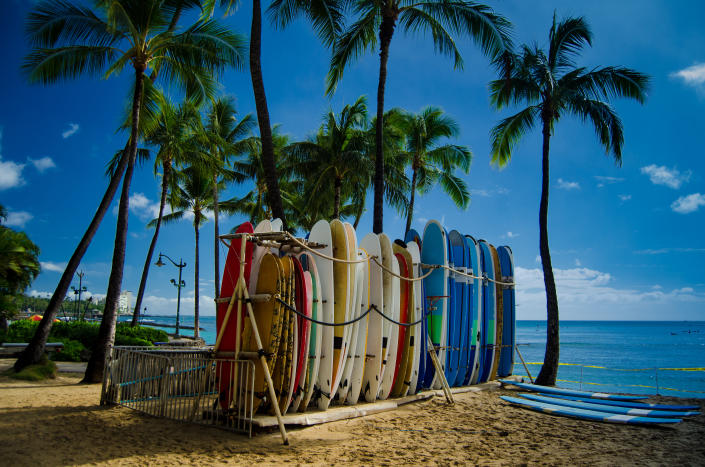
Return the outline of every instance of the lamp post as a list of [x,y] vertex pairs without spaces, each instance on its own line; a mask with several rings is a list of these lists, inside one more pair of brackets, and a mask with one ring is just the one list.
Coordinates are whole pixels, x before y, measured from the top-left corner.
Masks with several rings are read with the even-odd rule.
[[159,267],[166,265],[162,260],[162,256],[166,258],[175,266],[179,269],[179,278],[177,283],[173,278],[169,281],[178,289],[177,296],[177,309],[175,329],[175,336],[179,336],[180,314],[180,300],[181,288],[185,286],[185,281],[181,280],[182,274],[182,269],[187,265],[180,259],[178,264],[168,256],[160,252],[158,259],[158,261],[154,264]]
[[72,290],[77,299],[75,301],[75,315],[77,319],[79,315],[81,296],[82,292],[88,291],[87,290],[86,286],[82,286],[82,278],[84,277],[85,273],[82,271],[75,274],[79,277],[79,285],[78,289],[72,286],[71,287]]

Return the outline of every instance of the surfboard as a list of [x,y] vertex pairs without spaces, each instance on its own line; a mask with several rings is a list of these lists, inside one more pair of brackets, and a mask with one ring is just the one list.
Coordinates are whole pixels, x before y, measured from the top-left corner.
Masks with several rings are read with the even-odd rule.
[[[299,410],[303,412],[307,409],[314,391],[317,381],[321,359],[321,352],[323,327],[315,323],[311,323],[309,339],[308,360],[305,376],[303,398],[299,406]],[[302,252],[298,256],[306,272],[311,278],[311,315],[313,319],[322,321],[321,285],[317,270],[314,256],[308,252]]]
[[[276,387],[277,376],[281,380],[279,394],[279,404],[281,413],[286,413],[292,398],[294,389],[294,377],[297,355],[295,351],[298,342],[297,329],[297,315],[287,309],[284,314],[285,315],[282,336],[282,343],[279,350],[279,358],[275,366],[275,372],[273,378]],[[285,285],[284,300],[290,307],[295,307],[295,296],[294,265],[291,257],[285,256],[281,259]]]
[[[392,331],[392,323],[382,317],[382,362],[379,379],[380,379],[380,388],[382,383],[386,369],[386,365],[389,357],[390,340]],[[392,276],[383,270],[382,271],[383,299],[383,304],[382,313],[387,316],[393,316],[394,303],[392,295]],[[395,262],[390,241],[386,234],[380,233],[378,236],[381,249],[381,255],[383,267],[390,271],[393,269],[391,265]]]
[[[252,296],[255,292],[260,261],[262,257],[269,249],[258,245],[254,245],[252,255],[252,265],[250,275],[252,279],[249,283],[248,292]],[[264,219],[254,228],[254,233],[263,233],[272,231],[270,220]]]
[[647,396],[626,395],[612,394],[596,392],[586,392],[556,387],[542,386],[533,384],[523,383],[507,380],[500,380],[500,382],[513,385],[523,389],[545,394],[556,394],[566,396],[572,396],[585,397],[595,399],[603,399],[617,401],[632,401],[645,399]]
[[[399,342],[398,338],[400,326],[388,320],[384,320],[390,324],[390,331],[387,343],[388,345],[386,361],[383,361],[384,367],[380,390],[379,398],[383,400],[389,398],[394,381],[394,377],[398,369],[397,351]],[[387,308],[392,312],[388,316],[394,320],[399,322],[400,314],[400,281],[398,277],[400,271],[398,261],[392,253],[391,264],[391,269],[394,274],[389,274],[391,282],[391,307]]]
[[[310,321],[302,317],[297,315],[297,330],[298,342],[295,352],[297,356],[296,361],[293,398],[289,410],[296,413],[304,391],[303,382],[303,378],[308,362],[308,353],[310,329]],[[292,257],[296,285],[295,296],[296,310],[311,318],[312,308],[311,294],[312,292],[312,283],[310,273],[304,271],[303,267],[300,261],[297,257]]]
[[[383,357],[382,351],[383,329],[383,319],[375,310],[368,315],[368,329],[366,343],[366,351],[361,390],[361,395],[368,402],[374,402],[379,391],[380,376]],[[384,310],[383,301],[383,271],[376,261],[370,260],[367,264],[369,275],[369,306],[374,306],[380,310]],[[370,257],[375,257],[381,262],[382,255],[379,237],[373,233],[368,233],[362,240],[360,244]]]
[[[275,363],[277,359],[281,345],[281,329],[283,318],[288,312],[283,311],[280,304],[274,300],[260,301],[253,303],[253,311],[264,351],[267,356],[266,360],[270,373],[274,376],[276,369]],[[282,268],[279,259],[271,253],[267,253],[261,258],[256,289],[256,293],[276,295],[281,294],[283,285],[282,278]],[[255,369],[253,403],[253,411],[256,412],[267,399],[267,405],[271,406],[272,402],[278,402],[269,400],[269,393],[262,365],[256,364]],[[242,338],[242,351],[258,351],[257,343],[252,331],[249,314],[245,316]]]
[[453,271],[456,259],[450,241],[448,232],[444,229],[447,244],[446,249],[448,267],[452,270],[448,272],[448,293],[449,297],[447,301],[447,329],[446,362],[445,374],[449,385],[453,387],[459,370],[460,342],[460,327],[462,323],[460,317],[460,309],[462,297],[458,295],[456,287],[456,276]]
[[272,220],[271,221],[271,227],[272,231],[277,232],[282,231],[283,226],[283,222],[280,218],[276,218]]
[[[481,342],[482,320],[482,281],[479,279],[471,279],[469,290],[469,298],[471,313],[471,320],[472,330],[470,336],[469,360],[470,366],[470,370],[465,378],[464,384],[476,384],[479,378],[482,352],[480,348]],[[469,235],[465,235],[466,246],[469,253],[468,273],[478,277],[482,275],[479,248],[474,238]]]
[[[515,353],[514,349],[516,336],[515,326],[516,322],[515,286],[502,285],[503,305],[503,332],[502,346],[498,373],[498,377],[505,377],[513,374],[514,358]],[[506,246],[501,246],[497,249],[500,262],[501,276],[501,281],[507,283],[514,283],[514,275],[513,256],[510,247]]]
[[[460,315],[458,319],[459,327],[459,338],[458,345],[459,351],[458,370],[454,381],[448,383],[452,386],[462,386],[464,382],[469,369],[469,335],[471,331],[470,317],[471,311],[469,304],[469,280],[466,276],[456,275],[455,280],[455,303]],[[454,260],[454,268],[461,273],[465,273],[467,269],[467,259],[468,254],[464,237],[456,230],[452,230],[449,234],[449,241]]]
[[[227,253],[221,285],[220,298],[228,298],[232,297],[236,285],[239,280],[240,266],[241,238],[234,238],[231,242]],[[224,325],[223,335],[218,351],[231,353],[235,351],[237,333],[242,331],[237,329],[237,304],[235,301],[227,323],[225,317],[229,303],[221,303],[217,304],[216,323],[216,329],[219,334]],[[218,382],[218,388],[221,407],[226,410],[233,397],[232,379],[221,377]],[[252,265],[253,245],[249,241],[245,247],[245,267],[244,272],[246,284],[250,284],[250,275]],[[232,371],[232,364],[227,362],[218,362],[216,371],[217,375],[230,375]],[[236,229],[236,233],[253,233],[253,228],[249,222],[245,222]],[[241,315],[242,320],[245,315],[245,306]]]
[[[479,383],[485,382],[489,380],[494,360],[496,332],[496,309],[495,288],[494,283],[487,281],[483,281],[482,285],[483,307],[482,305],[483,320],[482,318],[483,326],[481,334],[481,350],[482,354],[481,367],[481,373],[478,379]],[[480,252],[481,267],[483,274],[486,274],[488,279],[495,279],[494,265],[489,244],[483,240],[478,241]]]
[[[348,322],[351,296],[350,289],[349,264],[341,262],[333,262],[334,312],[334,323],[341,323]],[[330,394],[331,398],[336,394],[341,380],[348,349],[347,334],[347,326],[335,326],[334,333],[333,368],[331,390]],[[334,258],[347,261],[349,249],[344,225],[340,220],[335,219],[330,222]]]
[[551,397],[555,398],[580,401],[600,404],[633,408],[646,409],[689,411],[700,409],[700,407],[696,405],[684,405],[662,404],[645,403],[625,401],[620,401],[599,399],[595,399],[587,397],[571,396],[551,394]]
[[[447,327],[448,276],[447,269],[436,269],[427,277],[423,281],[426,295],[425,310],[430,312],[427,319],[427,328],[442,368],[444,372],[446,363]],[[421,263],[447,266],[447,241],[445,237],[445,232],[438,221],[432,220],[426,224],[421,247]],[[427,356],[423,387],[429,387],[440,388],[440,381],[436,383],[435,371],[429,355]]]
[[[398,326],[398,331],[397,362],[390,395],[392,397],[398,397],[408,389],[409,381],[407,374],[407,369],[410,365],[409,358],[414,349],[410,347],[410,337],[409,328],[404,326]],[[406,324],[410,322],[409,317],[409,307],[413,305],[413,300],[410,296],[411,290],[411,282],[399,279],[400,290],[399,309],[400,309],[399,322]],[[401,277],[407,278],[411,278],[411,259],[404,243],[396,240],[392,248],[398,263]]]
[[700,412],[694,411],[681,411],[633,408],[602,404],[596,400],[593,402],[585,402],[539,395],[528,393],[520,393],[522,397],[529,400],[567,407],[621,414],[647,417],[664,418],[687,417],[700,415]]
[[[330,326],[322,326],[318,328],[323,336],[320,350],[318,380],[315,402],[320,410],[326,410],[330,404],[333,366],[334,329]],[[320,292],[322,313],[320,318],[321,322],[334,322],[333,263],[329,260],[315,255],[315,263],[321,285]],[[324,220],[319,220],[313,227],[309,235],[309,240],[326,246],[316,251],[327,256],[333,256],[330,224]]]
[[[357,339],[355,357],[351,379],[350,390],[345,402],[352,405],[358,404],[361,393],[367,354],[368,325],[370,318],[370,313],[366,317],[359,321],[359,328],[357,334]],[[370,260],[358,265],[361,270],[360,297],[358,316],[364,313],[369,309],[370,299],[370,283],[369,266]],[[368,253],[361,247],[358,251],[358,258],[363,259],[368,257]],[[371,311],[372,314],[378,315],[375,311]]]
[[[413,394],[417,393],[419,389],[419,376],[424,370],[423,365],[425,361],[426,351],[425,319],[420,323],[410,328],[414,342],[414,349],[408,393]],[[413,297],[413,308],[414,312],[410,322],[415,322],[422,319],[424,310],[423,305],[423,285],[421,281],[412,281]],[[420,277],[420,251],[418,245],[414,240],[407,243],[407,249],[410,255],[412,262],[412,271],[414,279]]]
[[500,396],[500,398],[513,404],[539,412],[581,419],[587,420],[621,424],[673,424],[681,422],[681,419],[673,418],[656,418],[617,414],[600,411],[580,409],[532,401],[524,399],[506,396]]
[[404,241],[408,244],[408,243],[413,241],[414,242],[419,246],[419,250],[421,248],[422,238],[420,234],[415,230],[414,229],[410,229],[405,235]]
[[[502,288],[501,285],[494,283],[490,283],[487,287],[494,287],[495,297],[496,316],[495,335],[495,347],[494,356],[489,378],[491,380],[496,380],[500,360],[501,352],[503,345],[503,320],[504,312]],[[496,248],[490,244],[490,251],[492,256],[492,260],[495,273],[495,280],[501,279],[500,264]]]
[[[343,364],[343,371],[337,393],[339,403],[344,403],[350,388],[350,378],[353,370],[357,344],[357,335],[359,328],[359,321],[350,325],[345,326],[345,339],[347,350],[347,354]],[[350,321],[359,315],[359,306],[361,298],[359,295],[362,285],[362,271],[359,267],[359,263],[350,263],[348,266],[348,276],[350,281],[349,288],[349,309],[347,313],[347,320]],[[349,222],[343,223],[345,231],[348,250],[348,260],[354,260],[358,258],[357,241],[355,230]]]

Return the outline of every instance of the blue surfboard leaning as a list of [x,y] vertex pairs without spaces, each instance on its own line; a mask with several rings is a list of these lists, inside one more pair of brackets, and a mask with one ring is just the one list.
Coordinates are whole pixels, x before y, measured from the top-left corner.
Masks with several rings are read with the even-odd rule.
[[[424,378],[426,370],[426,360],[428,353],[427,337],[428,331],[427,320],[423,320],[421,324],[421,335],[416,338],[416,345],[421,345],[420,355],[418,365],[418,372],[417,391],[428,386],[424,386]],[[405,243],[416,242],[421,252],[421,237],[414,229],[410,229],[406,234],[404,239]],[[423,313],[426,310],[425,303],[425,292],[423,292],[423,281],[421,281],[417,284],[422,288],[422,296],[423,303],[419,304]],[[418,275],[422,275],[427,271],[420,270]]]
[[587,420],[621,424],[657,425],[662,424],[674,424],[683,421],[677,418],[656,418],[619,414],[595,410],[588,410],[551,404],[513,397],[505,396],[500,396],[500,398],[513,404],[539,412]]
[[648,396],[623,395],[593,392],[587,392],[554,387],[545,386],[516,382],[509,380],[500,380],[501,383],[514,385],[522,389],[545,394],[555,394],[567,396],[572,396],[585,397],[595,399],[599,399],[623,401],[631,401],[644,399]]
[[[482,310],[483,316],[482,321],[481,346],[482,356],[481,371],[478,383],[486,382],[490,377],[496,349],[495,345],[496,343],[496,289],[495,284],[483,280],[482,285],[483,305]],[[478,241],[480,249],[480,255],[482,272],[491,280],[495,279],[494,265],[489,244],[483,240]]]
[[[446,372],[447,357],[446,357],[448,318],[447,308],[448,300],[448,271],[443,268],[433,270],[423,281],[425,292],[425,309],[428,314],[427,323],[428,334],[431,338],[434,346],[439,349],[437,355],[444,373]],[[447,266],[447,240],[444,230],[438,221],[432,220],[427,223],[424,231],[421,248],[421,263],[430,264]],[[440,381],[436,381],[434,368],[427,354],[424,382],[424,387],[431,387],[440,388]]]
[[581,409],[594,410],[605,412],[628,415],[649,417],[662,418],[687,417],[699,415],[701,412],[693,411],[680,411],[633,408],[602,404],[599,400],[593,400],[593,402],[586,402],[566,399],[539,395],[530,393],[519,393],[523,398],[534,401]]
[[[480,372],[482,351],[480,352],[482,323],[482,281],[479,279],[472,279],[469,285],[469,297],[470,321],[471,329],[469,337],[469,370],[465,377],[463,384],[477,384]],[[465,235],[466,249],[468,254],[467,273],[480,277],[482,274],[480,263],[480,255],[479,248],[475,239],[469,235]]]
[[[448,383],[457,386],[462,386],[464,382],[469,369],[469,336],[471,331],[470,318],[471,311],[468,307],[469,303],[469,283],[468,278],[464,276],[456,275],[455,280],[456,307],[457,311],[459,326],[459,342],[458,346],[459,352],[458,369],[454,383]],[[458,231],[454,230],[449,233],[449,239],[453,253],[454,261],[454,268],[460,272],[465,273],[467,268],[468,252],[466,247],[465,238]]]
[[623,401],[601,400],[586,397],[568,396],[553,394],[551,397],[569,400],[582,401],[584,402],[597,403],[604,405],[610,405],[623,407],[644,409],[672,410],[677,411],[690,411],[699,409],[700,407],[696,405],[683,405],[661,404],[646,403]]
[[[448,277],[448,293],[449,297],[447,300],[448,305],[447,310],[447,360],[445,373],[447,381],[450,386],[454,386],[459,371],[460,355],[461,326],[462,284],[458,284],[454,273],[449,272]],[[462,250],[458,252],[461,254],[456,258],[456,251],[453,247],[449,233],[446,230],[447,248],[447,259],[449,268],[455,269],[456,265],[456,261],[462,261]]]
[[[503,310],[498,310],[497,313],[503,313],[502,345],[501,349],[499,365],[497,373],[498,377],[506,377],[512,374],[513,370],[516,338],[515,326],[516,320],[515,290],[514,286],[502,285],[503,305]],[[501,282],[508,283],[514,283],[514,268],[512,250],[507,246],[501,246],[497,249],[500,262],[501,276]]]

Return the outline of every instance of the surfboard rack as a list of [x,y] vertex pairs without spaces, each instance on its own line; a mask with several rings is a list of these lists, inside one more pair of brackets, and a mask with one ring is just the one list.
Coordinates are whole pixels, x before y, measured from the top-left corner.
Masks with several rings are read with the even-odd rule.
[[[234,355],[244,358],[252,357],[251,353],[255,353],[254,360],[259,360],[267,384],[271,405],[274,410],[283,444],[289,445],[288,437],[283,420],[273,382],[260,336],[252,305],[252,298],[267,295],[271,298],[270,294],[261,294],[250,297],[245,279],[245,264],[247,242],[257,241],[256,239],[272,235],[268,233],[246,234],[229,234],[221,235],[220,239],[229,239],[240,238],[240,268],[238,281],[231,297],[221,297],[227,299],[228,307],[224,317],[222,326],[218,331],[216,342],[212,352],[217,355],[233,307],[237,302],[236,323],[236,330],[240,330],[242,326],[242,312],[243,302],[246,307],[252,329],[252,334],[257,344],[258,352],[241,352],[241,337],[240,332],[236,332],[235,350]],[[232,381],[237,381],[237,373]],[[279,233],[283,239],[285,234]]]

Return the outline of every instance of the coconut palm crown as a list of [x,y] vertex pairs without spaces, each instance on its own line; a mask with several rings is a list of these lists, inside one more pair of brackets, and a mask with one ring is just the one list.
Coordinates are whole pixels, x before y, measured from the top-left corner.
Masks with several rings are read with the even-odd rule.
[[547,224],[549,181],[549,157],[550,139],[557,123],[563,116],[571,115],[591,124],[595,129],[599,142],[619,166],[622,162],[623,128],[620,118],[607,101],[612,98],[625,97],[641,103],[645,102],[649,78],[645,75],[628,68],[611,66],[591,68],[577,67],[575,59],[584,47],[592,45],[592,34],[586,19],[569,17],[557,23],[555,15],[549,33],[548,52],[535,45],[522,47],[519,53],[507,61],[501,78],[491,83],[491,102],[498,110],[510,105],[526,104],[526,108],[515,114],[500,121],[491,131],[492,162],[500,167],[507,164],[517,143],[528,132],[539,125],[542,133],[542,186],[539,217],[540,233],[540,252],[547,298],[547,340],[544,364],[535,383],[553,386],[557,376],[559,352],[559,324],[557,296],[549,249]]

